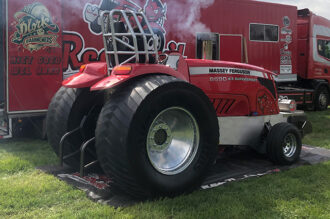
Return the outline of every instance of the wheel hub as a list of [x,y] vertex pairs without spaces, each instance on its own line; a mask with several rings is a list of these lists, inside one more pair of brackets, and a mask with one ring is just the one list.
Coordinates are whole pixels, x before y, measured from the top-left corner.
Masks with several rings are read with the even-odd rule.
[[154,168],[159,172],[166,175],[172,175],[177,174],[185,170],[191,163],[194,159],[199,145],[199,129],[196,120],[190,112],[180,107],[171,107],[160,112],[155,118],[149,128],[146,145],[149,160]]
[[154,126],[149,134],[148,141],[148,145],[150,146],[150,150],[153,152],[162,152],[167,149],[172,139],[171,138],[172,136],[170,127],[164,122],[159,122],[161,123],[155,126]]
[[291,133],[289,133],[289,134],[285,136],[283,150],[284,155],[289,158],[293,156],[295,154],[297,147],[297,140],[295,135]]

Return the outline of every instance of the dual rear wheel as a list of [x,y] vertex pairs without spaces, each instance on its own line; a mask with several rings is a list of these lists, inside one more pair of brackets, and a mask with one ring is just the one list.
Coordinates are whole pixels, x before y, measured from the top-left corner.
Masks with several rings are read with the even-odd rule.
[[[111,179],[111,187],[113,192],[124,193],[137,198],[148,198],[160,195],[170,196],[191,190],[200,184],[208,168],[214,161],[216,154],[219,135],[216,114],[207,96],[198,88],[170,76],[160,75],[156,76],[149,76],[132,81],[119,88],[106,101],[103,94],[92,93],[85,89],[61,88],[50,103],[47,119],[48,136],[50,144],[57,154],[60,139],[67,132],[72,130],[88,120],[90,131],[87,137],[96,137],[95,147],[94,151],[89,152],[90,159],[97,157],[103,170]],[[65,154],[71,153],[78,149],[86,139],[81,135],[72,138],[65,147]],[[79,164],[79,154],[65,162],[71,166],[77,168]],[[96,110],[91,114],[96,105]]]

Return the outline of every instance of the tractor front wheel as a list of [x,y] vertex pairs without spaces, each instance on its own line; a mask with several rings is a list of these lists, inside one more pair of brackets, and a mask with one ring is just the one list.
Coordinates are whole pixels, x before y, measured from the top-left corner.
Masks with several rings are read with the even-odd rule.
[[296,162],[299,158],[301,151],[302,145],[301,136],[298,129],[293,125],[289,123],[278,123],[271,128],[267,138],[267,153],[269,157],[274,163],[284,165],[290,165]]

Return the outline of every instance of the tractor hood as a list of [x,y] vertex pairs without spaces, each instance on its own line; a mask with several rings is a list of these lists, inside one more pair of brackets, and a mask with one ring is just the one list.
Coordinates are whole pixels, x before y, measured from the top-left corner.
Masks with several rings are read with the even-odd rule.
[[263,73],[264,74],[271,75],[275,76],[276,74],[264,68],[248,64],[234,62],[224,61],[205,60],[199,59],[186,59],[186,61],[188,65],[190,70],[190,74],[192,75],[202,69],[209,68],[209,72],[210,74],[215,73],[231,73],[233,74],[238,73],[247,74],[252,74],[252,76],[264,77]]

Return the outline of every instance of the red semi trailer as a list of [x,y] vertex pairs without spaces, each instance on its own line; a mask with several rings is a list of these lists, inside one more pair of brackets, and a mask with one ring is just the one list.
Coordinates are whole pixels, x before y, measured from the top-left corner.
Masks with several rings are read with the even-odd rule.
[[78,72],[80,67],[87,63],[105,61],[103,42],[100,38],[101,32],[101,11],[119,9],[145,12],[153,31],[157,35],[159,51],[167,52],[176,51],[189,58],[207,59],[240,62],[262,67],[277,74],[278,91],[281,97],[295,99],[298,104],[312,106],[318,109],[326,109],[329,103],[330,21],[311,13],[308,9],[298,11],[296,7],[283,5],[244,0],[208,0],[204,1],[148,0],[76,0],[68,1],[56,0],[52,1],[42,0],[7,0],[1,2],[1,19],[0,38],[1,43],[0,76],[0,136],[11,137],[11,132],[23,120],[42,116],[38,121],[42,125],[42,118],[46,114],[51,98],[59,88],[63,79]]

